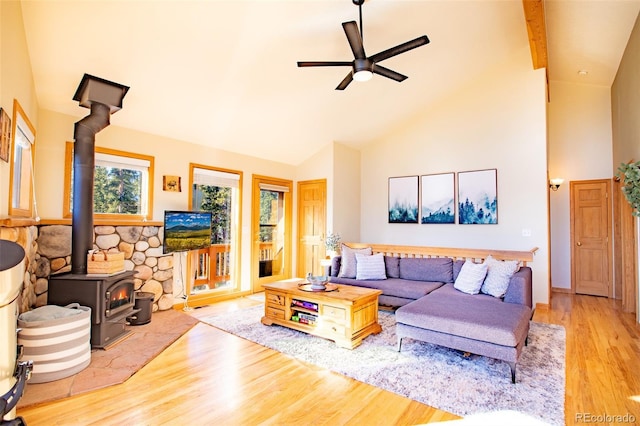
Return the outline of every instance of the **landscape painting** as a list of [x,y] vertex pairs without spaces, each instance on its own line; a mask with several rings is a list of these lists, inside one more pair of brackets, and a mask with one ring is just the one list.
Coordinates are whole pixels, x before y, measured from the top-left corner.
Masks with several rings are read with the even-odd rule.
[[462,172],[458,172],[458,215],[460,224],[497,224],[497,169],[489,169],[485,170]]
[[455,173],[443,173],[441,174],[423,175],[420,182],[421,194],[421,224],[432,224],[436,223],[445,224],[451,224],[455,223]]
[[404,177],[393,177],[389,178],[388,198],[389,202],[388,207],[388,219],[389,223],[418,223],[418,176],[408,176]]
[[164,238],[163,251],[165,254],[173,252],[195,250],[211,246],[211,232],[212,212],[196,211],[192,212],[186,211],[165,211],[164,220]]

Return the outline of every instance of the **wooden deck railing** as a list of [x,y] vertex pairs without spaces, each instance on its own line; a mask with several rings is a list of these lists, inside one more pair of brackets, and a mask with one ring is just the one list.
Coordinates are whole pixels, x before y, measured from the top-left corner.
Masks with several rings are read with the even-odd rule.
[[231,271],[230,254],[230,245],[226,244],[215,244],[207,248],[198,250],[195,265],[196,270],[195,275],[194,285],[208,285],[214,289],[216,283],[224,282],[229,280]]
[[226,244],[218,244],[216,245],[212,245],[210,249],[211,263],[210,261],[211,268],[210,273],[211,271],[210,283],[216,283],[230,280],[230,270],[231,266],[230,259],[230,245]]
[[274,256],[274,243],[272,242],[261,242],[259,246],[259,260],[262,261],[269,260],[273,260]]
[[[196,268],[194,285],[208,285],[214,289],[216,283],[224,282],[230,280],[231,269],[230,254],[230,245],[226,244],[215,244],[206,249],[202,249],[197,252],[197,259],[195,265]],[[261,261],[266,260],[274,260],[274,244],[271,242],[262,242],[259,246],[259,258]]]

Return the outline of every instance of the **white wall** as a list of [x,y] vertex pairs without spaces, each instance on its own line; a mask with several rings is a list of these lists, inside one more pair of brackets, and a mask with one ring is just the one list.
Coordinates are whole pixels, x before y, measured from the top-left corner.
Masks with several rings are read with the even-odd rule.
[[549,176],[564,178],[564,182],[558,190],[550,193],[551,259],[551,285],[556,288],[571,288],[570,205],[569,181],[600,179],[610,179],[613,175],[612,168],[611,97],[609,87],[568,83],[554,81],[550,82],[549,124]]
[[[500,65],[433,109],[413,118],[380,141],[365,148],[362,154],[362,211],[361,238],[362,242],[454,247],[523,250],[539,247],[532,266],[534,279],[534,303],[548,303],[548,255],[546,163],[547,162],[545,70],[531,71],[529,51],[513,55],[511,62]],[[389,224],[387,215],[388,205],[387,183],[389,177],[497,168],[498,182],[498,225]],[[531,237],[523,237],[522,229],[531,230]]]
[[361,195],[362,187],[360,178],[361,174],[361,155],[360,151],[338,143],[334,143],[334,178],[335,186],[333,194],[333,203],[332,207],[333,217],[333,225],[332,232],[340,234],[341,238],[343,242],[357,242],[362,241],[361,236]]

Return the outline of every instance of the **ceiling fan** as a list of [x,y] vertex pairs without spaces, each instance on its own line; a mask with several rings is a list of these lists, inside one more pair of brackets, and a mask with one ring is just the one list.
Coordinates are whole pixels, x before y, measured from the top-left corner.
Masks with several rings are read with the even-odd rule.
[[368,57],[366,56],[363,44],[362,27],[362,5],[365,0],[352,0],[354,4],[359,7],[360,31],[356,22],[352,21],[342,23],[343,28],[352,51],[354,55],[354,61],[301,61],[297,62],[298,67],[339,66],[351,66],[352,70],[348,74],[336,88],[336,90],[344,90],[354,79],[357,81],[366,81],[370,79],[373,73],[378,74],[396,81],[400,82],[409,77],[379,65],[379,62],[413,49],[429,43],[430,41],[426,35],[424,35],[412,40],[401,44]]

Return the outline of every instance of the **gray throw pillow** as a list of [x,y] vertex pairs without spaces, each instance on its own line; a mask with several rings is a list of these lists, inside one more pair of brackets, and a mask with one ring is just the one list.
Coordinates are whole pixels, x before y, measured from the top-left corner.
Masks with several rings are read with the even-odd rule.
[[343,244],[341,247],[341,264],[340,271],[337,277],[346,278],[356,278],[357,266],[356,262],[355,253],[358,253],[366,255],[371,255],[372,251],[371,247],[364,248],[360,249],[354,249],[348,246]]

